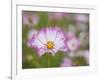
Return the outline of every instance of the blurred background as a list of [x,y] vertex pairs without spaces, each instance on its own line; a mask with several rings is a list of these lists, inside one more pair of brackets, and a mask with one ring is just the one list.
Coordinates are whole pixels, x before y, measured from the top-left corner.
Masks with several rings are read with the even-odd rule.
[[[44,12],[26,11],[22,11],[22,67],[23,69],[34,68],[44,68],[61,67],[65,67],[88,66],[89,64],[89,44],[89,14],[81,13],[72,13],[56,12]],[[78,38],[80,42],[80,46],[77,50],[73,51],[63,52],[59,51],[56,55],[53,56],[49,54],[46,54],[40,57],[38,56],[36,50],[30,47],[30,46],[27,42],[32,36],[32,34],[36,33],[41,29],[45,27],[54,27],[57,26],[64,30],[66,32],[71,32]],[[48,56],[49,56],[51,61],[50,60],[50,64],[48,67]]]

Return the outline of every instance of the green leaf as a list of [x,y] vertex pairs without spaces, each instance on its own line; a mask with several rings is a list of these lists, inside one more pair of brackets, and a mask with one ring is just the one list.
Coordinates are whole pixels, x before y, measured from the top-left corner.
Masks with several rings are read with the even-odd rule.
[[62,52],[57,52],[55,55],[54,57],[53,55],[52,62],[51,66],[54,67],[59,67],[61,63],[64,56],[64,53]]
[[51,67],[52,58],[52,54],[50,53],[45,53],[44,55],[40,57],[40,62],[42,67]]

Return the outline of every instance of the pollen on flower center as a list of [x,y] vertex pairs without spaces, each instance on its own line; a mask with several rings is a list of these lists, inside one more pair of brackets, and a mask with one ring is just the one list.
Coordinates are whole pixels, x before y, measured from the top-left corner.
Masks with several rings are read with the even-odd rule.
[[48,41],[46,45],[47,48],[50,49],[54,48],[54,43],[52,41]]

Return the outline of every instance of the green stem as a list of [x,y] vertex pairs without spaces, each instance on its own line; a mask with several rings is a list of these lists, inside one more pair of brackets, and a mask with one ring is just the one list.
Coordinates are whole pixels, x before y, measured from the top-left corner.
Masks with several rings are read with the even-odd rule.
[[50,67],[51,63],[51,57],[49,52],[47,56],[48,56],[48,67]]

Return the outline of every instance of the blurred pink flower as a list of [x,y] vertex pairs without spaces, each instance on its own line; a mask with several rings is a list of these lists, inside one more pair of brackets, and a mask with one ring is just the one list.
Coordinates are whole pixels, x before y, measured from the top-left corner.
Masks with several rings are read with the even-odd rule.
[[78,22],[86,22],[84,23],[89,22],[89,16],[85,14],[79,14],[75,15],[75,20]]
[[68,67],[72,66],[72,60],[68,58],[64,58],[62,64],[61,62],[61,67]]
[[[32,37],[37,35],[38,31],[33,29],[29,31],[27,37],[29,41]],[[31,46],[29,42],[27,42],[28,47],[30,47]]]
[[75,33],[71,32],[67,32],[66,35],[67,39],[69,39],[76,38]]
[[25,24],[29,24],[29,16],[27,15],[23,15],[22,20],[24,25]]
[[37,35],[38,31],[34,29],[31,29],[28,33],[27,38],[28,36],[28,40],[30,40],[32,37],[33,36]]
[[29,42],[31,46],[32,47],[36,49],[39,55],[40,56],[41,56],[47,52],[50,53],[52,53],[53,56],[57,51],[62,50],[65,48],[66,48],[65,43],[65,37],[61,29],[57,27],[52,28],[54,27],[48,27],[50,28],[45,28],[40,30],[37,35],[32,37],[29,41]]
[[33,15],[31,16],[32,22],[34,25],[37,25],[39,21],[39,16],[37,15]]
[[61,13],[59,12],[57,13],[49,13],[49,19],[58,20],[62,19],[63,17],[64,19],[65,13]]
[[23,24],[31,26],[32,25],[37,25],[39,21],[39,16],[35,15],[36,14],[32,15],[28,14],[23,14],[22,21],[23,19]]
[[70,51],[74,51],[78,49],[80,46],[80,42],[78,38],[76,37],[74,33],[70,32],[68,32],[66,36],[67,40],[66,38],[66,43],[67,47]]

